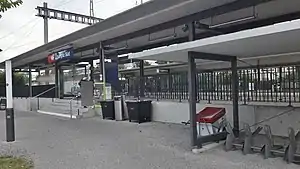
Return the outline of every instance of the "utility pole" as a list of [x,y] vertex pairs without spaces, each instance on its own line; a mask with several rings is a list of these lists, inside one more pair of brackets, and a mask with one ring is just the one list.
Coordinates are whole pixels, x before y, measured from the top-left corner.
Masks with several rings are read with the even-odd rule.
[[[44,44],[47,44],[49,41],[48,23],[49,19],[53,19],[66,21],[91,25],[101,21],[103,21],[103,19],[94,17],[94,11],[93,4],[93,0],[90,0],[90,16],[79,14],[71,12],[64,11],[50,8],[48,8],[48,4],[45,2],[44,1],[42,8],[41,6],[37,6],[36,9],[38,12],[36,16],[41,17],[44,19]],[[48,76],[49,76],[50,72],[49,68],[45,70],[45,75]],[[49,84],[47,81],[46,84]]]
[[90,0],[90,21],[88,21],[92,24],[94,24],[94,21],[92,19],[94,16],[94,11],[93,0]]
[[47,2],[45,2],[44,1],[43,6],[45,10],[44,11],[44,18],[43,16],[44,22],[44,44],[47,44],[48,42],[48,18],[49,14],[48,11]]
[[[140,5],[143,4],[143,0],[140,0]],[[138,0],[136,1],[136,5],[138,5]]]
[[[49,37],[48,28],[48,17],[49,15],[47,2],[44,2],[43,4],[44,10],[45,8],[44,13],[44,18],[43,16],[44,22],[44,44],[47,44],[49,42],[48,35]],[[46,69],[45,72],[45,76],[49,76],[50,72],[49,69]],[[49,83],[50,82],[46,82],[47,86]]]

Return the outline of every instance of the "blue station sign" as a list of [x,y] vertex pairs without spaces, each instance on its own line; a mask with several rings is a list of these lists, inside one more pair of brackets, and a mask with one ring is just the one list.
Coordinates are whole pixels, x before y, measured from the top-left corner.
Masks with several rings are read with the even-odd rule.
[[73,48],[69,48],[69,49],[62,50],[48,55],[48,63],[50,63],[50,64],[65,60],[68,60],[72,58],[74,53],[73,50]]

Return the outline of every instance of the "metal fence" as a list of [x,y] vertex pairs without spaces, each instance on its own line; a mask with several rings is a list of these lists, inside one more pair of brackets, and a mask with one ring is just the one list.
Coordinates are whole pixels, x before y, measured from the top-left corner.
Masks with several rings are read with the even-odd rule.
[[[239,100],[246,104],[249,102],[275,102],[296,103],[300,102],[300,65],[289,65],[287,66],[252,67],[245,68],[241,68],[238,70],[239,78]],[[188,99],[188,87],[187,72],[179,72],[181,73],[161,74],[146,76],[141,79],[140,77],[132,77],[122,82],[122,90],[129,96],[137,97],[143,95],[139,92],[140,84],[145,83],[145,89],[144,96],[147,98],[158,99],[156,100],[167,99],[176,100],[180,101]],[[231,70],[227,69],[228,70],[212,70],[198,71],[197,76],[197,97],[198,101],[202,100],[213,101],[228,101],[232,100],[232,94]]]

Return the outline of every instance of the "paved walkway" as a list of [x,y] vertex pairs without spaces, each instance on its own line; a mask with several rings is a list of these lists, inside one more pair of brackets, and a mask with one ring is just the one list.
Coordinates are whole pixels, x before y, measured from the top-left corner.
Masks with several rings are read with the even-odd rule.
[[[299,166],[286,164],[280,159],[274,159],[264,160],[258,155],[253,155],[243,156],[241,152],[224,152],[221,147],[198,155],[192,154],[189,150],[189,132],[187,126],[156,123],[147,123],[139,125],[134,123],[123,122],[105,121],[98,119],[71,120],[33,113],[25,112],[16,112],[16,137],[18,141],[12,144],[1,143],[0,151],[7,150],[10,145],[13,153],[28,154],[34,161],[37,169],[156,169],[160,168],[165,169],[247,169],[272,169],[299,169]],[[5,141],[5,128],[4,113],[1,112],[0,125],[0,139]]]

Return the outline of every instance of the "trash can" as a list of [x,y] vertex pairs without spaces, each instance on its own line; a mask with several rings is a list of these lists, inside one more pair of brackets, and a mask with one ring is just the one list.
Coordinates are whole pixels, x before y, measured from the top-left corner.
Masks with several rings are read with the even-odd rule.
[[120,121],[124,120],[123,109],[123,105],[122,96],[115,96],[114,99],[115,117],[115,120]]
[[149,122],[151,121],[152,109],[152,105],[150,100],[135,100],[133,101],[126,101],[127,106],[128,110],[129,120],[131,122],[139,122],[137,123]]
[[115,114],[114,101],[112,100],[108,100],[106,101],[100,101],[102,110],[102,113],[103,119],[109,119],[114,120],[115,118]]

